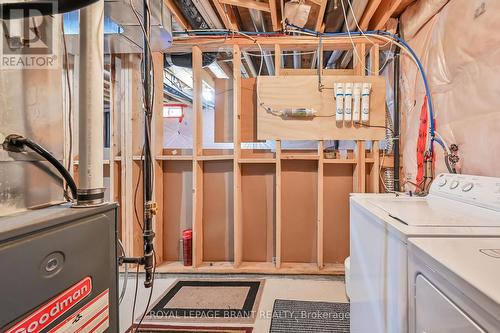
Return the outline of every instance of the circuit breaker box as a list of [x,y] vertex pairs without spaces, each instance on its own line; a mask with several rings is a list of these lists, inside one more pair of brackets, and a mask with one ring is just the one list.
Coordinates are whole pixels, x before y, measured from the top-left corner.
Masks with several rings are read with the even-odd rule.
[[71,208],[67,205],[60,205],[0,218],[0,332],[12,333],[39,332],[118,332],[118,307],[117,290],[118,286],[116,213],[118,205],[109,203],[102,206],[90,208]]

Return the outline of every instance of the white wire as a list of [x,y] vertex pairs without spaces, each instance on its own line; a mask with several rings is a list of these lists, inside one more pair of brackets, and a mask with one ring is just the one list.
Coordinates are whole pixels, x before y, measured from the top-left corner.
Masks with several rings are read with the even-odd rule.
[[436,131],[434,131],[434,134],[441,140],[445,147],[444,147],[447,154],[450,155],[451,153],[451,151],[448,145],[441,135]]

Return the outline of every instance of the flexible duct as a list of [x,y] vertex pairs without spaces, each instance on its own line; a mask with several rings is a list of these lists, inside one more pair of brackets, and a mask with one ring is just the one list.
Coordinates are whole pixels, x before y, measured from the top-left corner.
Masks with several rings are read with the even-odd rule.
[[44,0],[45,1],[14,2],[4,3],[0,4],[0,18],[5,20],[12,19],[17,19],[25,17],[61,14],[80,9],[84,7],[95,3],[100,0],[54,0],[50,1]]

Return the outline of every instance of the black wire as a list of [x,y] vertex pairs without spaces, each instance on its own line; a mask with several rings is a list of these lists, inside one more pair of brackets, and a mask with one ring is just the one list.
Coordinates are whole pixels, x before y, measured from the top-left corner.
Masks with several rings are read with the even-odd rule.
[[[68,162],[67,169],[71,174],[72,166],[73,141],[72,116],[72,91],[70,82],[69,71],[69,60],[65,35],[64,24],[64,16],[62,22],[62,35],[64,51],[64,60],[65,64],[66,76],[68,95],[68,123],[69,141]],[[66,200],[67,196],[68,183],[66,183],[64,191],[65,191]]]
[[[139,172],[140,171],[138,176],[137,181],[134,192],[134,198],[133,202],[134,206],[134,212],[136,219],[137,222],[142,231],[144,231],[144,227],[145,226],[141,225],[136,203],[137,203],[137,198],[138,190],[142,173],[143,168],[139,168]],[[143,146],[140,159],[141,163],[144,155],[144,148]]]
[[24,137],[20,137],[14,140],[25,145],[37,153],[45,159],[55,167],[59,172],[66,182],[70,188],[73,197],[77,199],[77,187],[72,177],[66,169],[63,164],[60,163],[51,153],[41,146],[33,141]]
[[391,128],[387,126],[371,125],[359,122],[354,122],[354,124],[359,125],[364,127],[375,128],[382,128],[390,131],[395,140],[396,139],[397,139],[394,132]]
[[139,270],[140,266],[141,265],[137,264],[136,277],[135,289],[134,296],[132,314],[132,326],[134,322],[136,304],[137,298],[138,286]]

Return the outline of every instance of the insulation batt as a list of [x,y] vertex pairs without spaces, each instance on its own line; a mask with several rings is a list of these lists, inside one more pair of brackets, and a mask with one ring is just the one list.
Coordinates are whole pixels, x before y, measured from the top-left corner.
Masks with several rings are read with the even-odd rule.
[[[421,0],[420,8],[434,8],[435,14],[429,20],[429,13],[415,10],[409,7],[402,17],[403,34],[407,26],[417,32],[411,39],[405,36],[420,58],[428,76],[434,107],[437,130],[449,144],[456,143],[459,147],[460,164],[458,171],[462,173],[500,177],[500,154],[498,154],[500,143],[500,38],[500,26],[500,0],[452,0],[443,7],[439,7],[440,0]],[[425,94],[423,82],[414,63],[405,54],[402,58],[401,103],[401,113],[406,125],[403,129],[402,146],[405,179],[414,180],[417,171],[416,152],[420,112]],[[435,144],[436,173],[445,172],[446,168],[441,147]],[[425,24],[420,28],[414,26],[414,22]],[[430,6],[431,2],[439,5]]]

